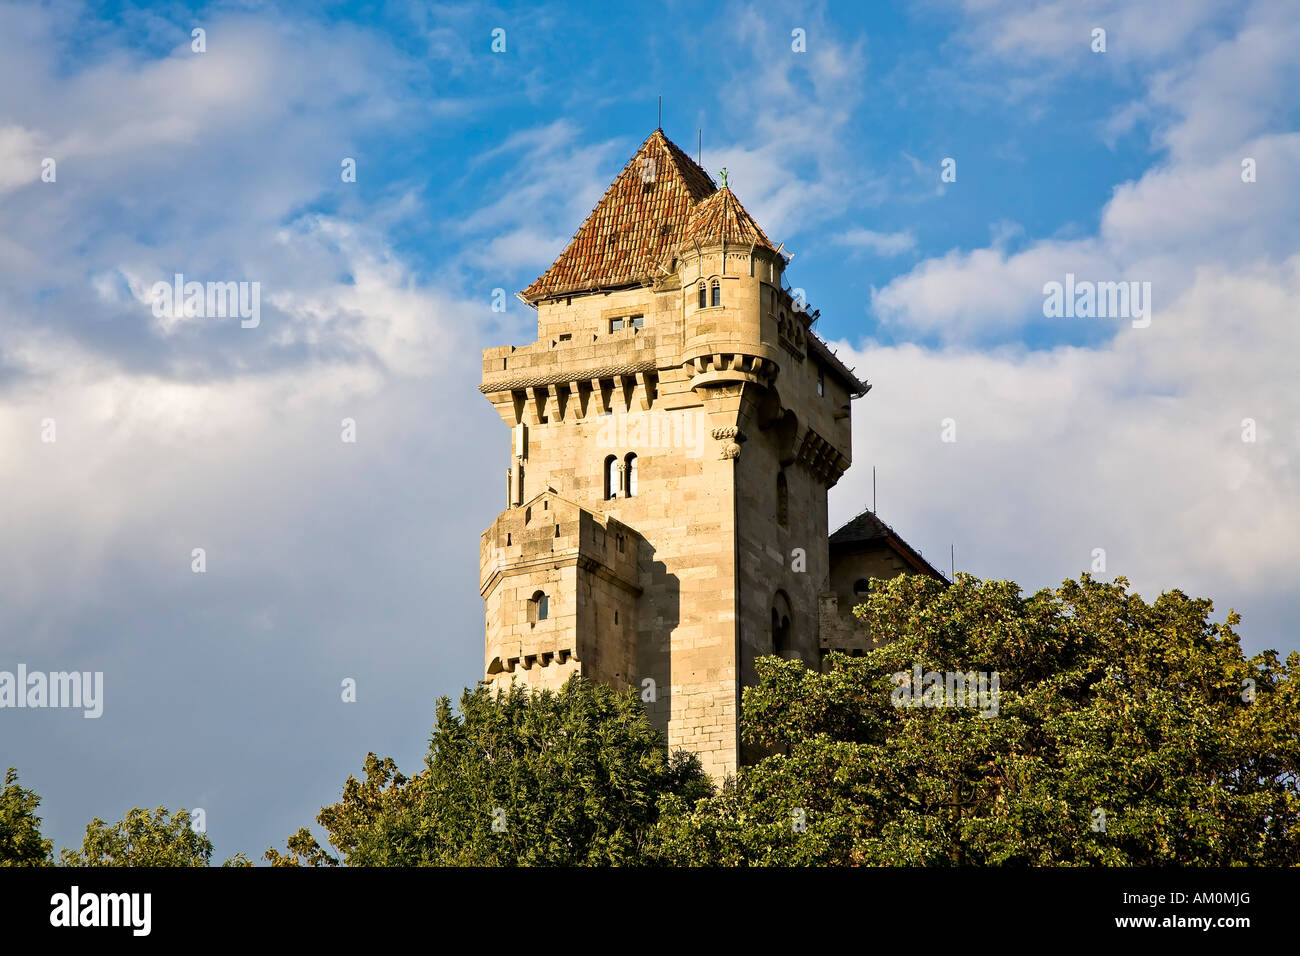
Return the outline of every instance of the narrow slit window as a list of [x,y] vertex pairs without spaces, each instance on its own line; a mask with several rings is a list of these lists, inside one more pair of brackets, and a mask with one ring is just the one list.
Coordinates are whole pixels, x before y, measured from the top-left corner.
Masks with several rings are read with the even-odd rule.
[[603,472],[604,476],[604,500],[614,500],[618,494],[618,479],[617,456],[609,455],[605,460]]

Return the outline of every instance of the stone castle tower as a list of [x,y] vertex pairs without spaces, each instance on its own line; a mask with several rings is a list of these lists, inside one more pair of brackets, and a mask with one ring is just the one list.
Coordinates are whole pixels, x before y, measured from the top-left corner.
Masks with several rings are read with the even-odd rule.
[[[825,649],[866,645],[840,627],[855,594],[833,585],[826,494],[850,465],[850,402],[869,390],[809,328],[815,318],[782,282],[787,259],[732,194],[657,130],[640,147],[552,266],[519,296],[538,311],[535,343],[485,349],[481,390],[511,429],[506,508],[481,537],[481,591],[486,607],[486,683],[556,688],[573,674],[638,691],[673,746],[693,750],[715,777],[733,772],[743,759],[737,729],[742,686],[755,680],[754,659],[773,652],[818,666]],[[846,544],[861,562],[865,548]]]

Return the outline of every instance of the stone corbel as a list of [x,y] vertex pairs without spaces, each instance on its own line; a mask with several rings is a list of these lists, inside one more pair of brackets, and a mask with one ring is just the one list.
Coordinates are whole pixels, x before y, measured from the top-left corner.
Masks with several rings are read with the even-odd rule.
[[611,389],[607,389],[603,381],[599,379],[591,379],[592,395],[596,402],[596,411],[601,414],[608,413],[611,409]]
[[650,390],[651,386],[651,381],[644,372],[637,372],[635,375],[635,388],[640,410],[645,411],[649,410],[651,402]]
[[546,421],[546,405],[548,397],[547,389],[543,387],[535,387],[530,389],[530,405],[534,423],[541,424]]
[[737,426],[732,425],[713,429],[710,435],[716,440],[723,443],[720,458],[724,460],[735,459],[739,457],[741,452],[741,444],[747,439],[742,430]]

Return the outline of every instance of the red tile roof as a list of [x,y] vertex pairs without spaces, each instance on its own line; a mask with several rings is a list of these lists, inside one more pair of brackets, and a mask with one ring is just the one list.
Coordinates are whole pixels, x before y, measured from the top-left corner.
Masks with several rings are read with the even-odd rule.
[[729,242],[758,245],[771,249],[775,248],[763,231],[738,201],[728,187],[724,186],[696,206],[691,217],[687,238],[702,243],[722,240]]
[[710,176],[657,128],[639,148],[549,269],[521,293],[530,303],[554,295],[634,284],[654,276],[676,246],[693,238],[725,238],[729,241],[754,242],[771,247],[765,235],[728,189],[718,190]]

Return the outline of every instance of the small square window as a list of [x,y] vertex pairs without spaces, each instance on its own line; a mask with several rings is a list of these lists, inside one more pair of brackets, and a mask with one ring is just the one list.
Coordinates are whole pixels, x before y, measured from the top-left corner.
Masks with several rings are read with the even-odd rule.
[[624,328],[624,318],[616,318],[611,320],[610,327],[611,332],[618,331]]
[[559,335],[559,342],[565,342],[569,341],[573,338],[571,333],[563,333]]
[[628,324],[634,328],[642,328],[644,325],[644,315],[633,315],[628,320]]

